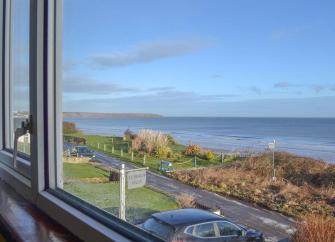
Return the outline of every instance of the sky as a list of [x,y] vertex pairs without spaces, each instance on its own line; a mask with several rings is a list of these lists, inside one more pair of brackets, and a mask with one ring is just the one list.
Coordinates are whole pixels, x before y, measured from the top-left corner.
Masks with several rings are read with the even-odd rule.
[[90,0],[64,0],[63,39],[63,103],[64,111],[136,113],[154,113],[170,116],[298,117],[335,117],[335,1],[287,0],[233,0],[229,1],[217,0],[171,0],[167,1],[147,0],[138,1],[132,0],[96,0],[93,5]]
[[18,111],[27,111],[29,107],[29,1],[25,0],[16,0],[11,3],[12,4],[13,14],[11,29],[11,37],[12,45],[10,49],[10,76],[11,80],[10,84],[11,100],[11,107],[13,112]]

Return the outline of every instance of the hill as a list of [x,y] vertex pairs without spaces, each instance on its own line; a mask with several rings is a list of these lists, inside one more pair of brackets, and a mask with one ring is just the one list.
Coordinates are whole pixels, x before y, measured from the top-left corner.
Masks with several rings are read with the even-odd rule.
[[104,113],[86,112],[63,112],[63,118],[114,118],[118,119],[135,118],[161,118],[162,116],[158,114],[146,113]]

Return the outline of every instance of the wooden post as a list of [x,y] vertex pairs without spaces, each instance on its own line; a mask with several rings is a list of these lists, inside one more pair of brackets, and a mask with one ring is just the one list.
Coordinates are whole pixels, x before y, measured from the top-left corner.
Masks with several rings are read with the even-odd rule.
[[114,155],[114,146],[112,146],[112,152]]
[[105,143],[103,147],[105,148],[103,148],[105,152],[106,150],[106,145]]
[[221,153],[221,162],[223,165],[224,161],[224,155],[222,151]]
[[123,149],[121,148],[120,154],[121,152],[121,158],[123,155]]
[[146,161],[146,155],[144,155],[143,158],[143,165],[145,165]]
[[194,167],[198,166],[197,165],[197,160],[195,155],[194,157]]
[[133,162],[134,158],[134,154],[132,150],[131,155],[131,159]]
[[97,144],[98,149],[100,149],[100,143]]

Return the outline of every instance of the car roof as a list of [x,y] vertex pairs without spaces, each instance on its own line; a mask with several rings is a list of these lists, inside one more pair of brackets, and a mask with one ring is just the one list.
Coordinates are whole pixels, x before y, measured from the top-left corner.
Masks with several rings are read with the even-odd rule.
[[225,220],[224,218],[218,215],[211,212],[199,209],[193,209],[189,208],[191,209],[180,209],[163,212],[152,214],[152,217],[158,220],[175,227],[180,226],[185,226],[199,223],[215,221],[220,220]]

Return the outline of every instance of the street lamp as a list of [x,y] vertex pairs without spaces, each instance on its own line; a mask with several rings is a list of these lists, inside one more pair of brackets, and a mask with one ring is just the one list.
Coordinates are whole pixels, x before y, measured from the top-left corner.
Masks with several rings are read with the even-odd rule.
[[272,155],[272,163],[273,173],[272,180],[275,181],[276,181],[277,177],[276,179],[275,168],[275,154],[276,142],[274,139],[274,141],[268,144],[269,149],[272,150],[273,154]]

